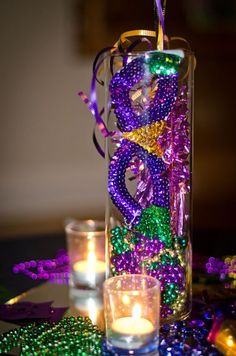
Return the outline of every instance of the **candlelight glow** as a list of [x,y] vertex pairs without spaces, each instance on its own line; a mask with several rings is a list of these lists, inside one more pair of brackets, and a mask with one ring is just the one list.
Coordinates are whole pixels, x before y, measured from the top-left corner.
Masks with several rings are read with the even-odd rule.
[[132,317],[135,319],[140,319],[141,317],[141,306],[139,304],[135,304],[132,311]]
[[87,273],[89,274],[90,282],[93,284],[95,284],[96,274],[95,276],[96,268],[96,256],[94,251],[95,251],[94,241],[93,240],[89,240],[91,241],[88,241],[88,255],[87,259],[88,263],[88,268]]
[[96,260],[96,256],[94,252],[95,250],[94,241],[92,240],[88,242],[88,259],[87,257],[88,262],[88,266],[89,272],[94,272],[95,270]]
[[89,241],[88,242],[88,252],[94,252],[95,250],[94,242],[95,241],[91,240]]
[[122,298],[123,304],[127,305],[128,304],[130,303],[130,299],[128,295],[124,295]]
[[96,324],[97,318],[97,309],[95,301],[91,298],[89,298],[88,301],[88,314],[90,315],[88,315],[91,320],[93,324]]
[[234,340],[233,342],[232,336],[230,336],[228,337],[226,342],[229,347],[232,347],[234,344]]

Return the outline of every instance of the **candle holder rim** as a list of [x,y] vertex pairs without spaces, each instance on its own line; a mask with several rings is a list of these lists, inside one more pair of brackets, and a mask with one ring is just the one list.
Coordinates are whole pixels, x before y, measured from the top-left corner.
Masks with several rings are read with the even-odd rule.
[[[115,290],[120,293],[126,293],[147,291],[151,291],[156,289],[157,287],[160,291],[160,281],[157,279],[151,276],[143,274],[127,274],[125,275],[120,275],[112,277],[109,278],[104,281],[103,286],[104,290]],[[155,284],[154,286],[148,287],[144,289],[140,289],[124,290],[118,290],[110,287],[109,284],[110,283],[113,281],[118,280],[124,278],[130,278],[132,277],[148,279],[154,282]]]
[[[79,235],[77,236],[86,236],[89,234],[87,233],[92,233],[94,237],[104,236],[105,234],[105,222],[102,220],[91,219],[88,219],[84,220],[73,220],[66,224],[65,229],[66,233],[69,234],[73,234],[73,236]],[[81,229],[79,228],[80,224],[82,226],[86,226],[88,227],[87,231],[86,229]]]

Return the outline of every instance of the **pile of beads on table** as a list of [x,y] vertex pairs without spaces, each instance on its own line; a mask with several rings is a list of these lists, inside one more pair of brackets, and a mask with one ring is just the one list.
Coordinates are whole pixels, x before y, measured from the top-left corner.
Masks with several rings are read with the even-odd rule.
[[0,354],[4,353],[8,353],[13,349],[18,348],[20,355],[58,355],[62,356],[77,355],[89,356],[94,355],[101,355],[101,341],[103,337],[102,331],[98,329],[98,327],[92,324],[91,320],[87,317],[78,316],[77,318],[71,317],[64,318],[57,323],[53,324],[48,323],[48,322],[40,324],[32,324],[11,330],[0,336]]

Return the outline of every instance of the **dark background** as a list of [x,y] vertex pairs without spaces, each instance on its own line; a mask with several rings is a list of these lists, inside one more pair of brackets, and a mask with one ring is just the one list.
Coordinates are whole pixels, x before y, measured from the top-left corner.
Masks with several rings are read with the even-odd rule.
[[[194,143],[193,198],[193,246],[196,253],[207,255],[219,256],[236,253],[236,170],[235,166],[236,150],[235,86],[236,80],[236,4],[234,0],[181,0],[175,1],[171,0],[167,2],[166,17],[166,31],[169,36],[180,36],[186,38],[195,54],[197,61],[195,77]],[[74,63],[78,62],[78,67],[83,62],[88,68],[92,63],[92,59],[98,50],[114,43],[123,31],[140,28],[155,29],[155,18],[153,2],[145,0],[117,1],[102,0],[78,1],[72,0],[67,2],[61,1],[67,20],[70,26],[70,36],[68,47],[74,57]],[[11,224],[2,217],[0,223],[6,227],[1,235],[0,248],[0,267],[1,273],[0,284],[10,290],[12,294],[18,293],[36,284],[23,276],[13,276],[11,270],[12,264],[32,259],[54,257],[59,248],[65,246],[62,217],[67,215],[66,207],[59,215],[55,208],[55,213],[43,220],[32,219],[29,229],[25,220],[9,235],[6,225],[11,230]],[[93,217],[103,218],[103,207],[91,209]],[[71,210],[77,218],[89,217],[73,208]],[[25,2],[25,17],[30,16],[30,11]],[[14,37],[17,43],[17,28]],[[41,225],[45,225],[41,234]],[[60,190],[65,189],[62,183]],[[89,210],[87,206],[86,215]]]
[[[236,4],[234,0],[216,1],[218,0],[181,0],[177,1],[167,1],[165,19],[167,36],[179,36],[185,38],[189,43],[196,57],[197,63],[195,74],[195,103],[193,128],[194,132],[193,208],[194,248],[204,254],[229,252],[236,248],[236,186],[236,145],[235,141],[236,121],[234,103],[235,99],[236,63]],[[77,48],[85,53],[94,53],[107,45],[115,42],[121,33],[130,29],[155,29],[156,18],[154,8],[154,1],[123,1],[115,2],[109,7],[109,1],[104,0],[102,7],[95,1],[79,3],[77,9],[78,21],[83,17],[81,30],[78,34],[79,39]],[[91,14],[95,14],[96,25],[91,27],[89,25]],[[87,41],[87,33],[91,34],[92,41]]]

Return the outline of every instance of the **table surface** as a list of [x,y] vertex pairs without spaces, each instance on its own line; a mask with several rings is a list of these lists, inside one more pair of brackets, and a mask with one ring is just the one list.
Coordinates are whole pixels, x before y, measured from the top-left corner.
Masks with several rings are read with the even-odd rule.
[[[89,316],[93,323],[98,325],[102,329],[104,329],[104,319],[102,295],[101,293],[95,298],[88,294],[82,295],[75,291],[66,284],[59,284],[48,282],[46,282],[27,291],[9,300],[7,303],[11,304],[23,301],[28,301],[38,303],[42,302],[53,301],[52,307],[66,307],[68,308],[64,316],[76,316],[80,315],[85,316]],[[225,289],[223,283],[209,283],[209,279],[203,277],[198,280],[198,282],[193,284],[193,294],[195,298],[198,298],[205,292],[210,300],[217,300],[227,298],[236,298],[236,289]],[[17,326],[14,324],[0,321],[0,334]]]
[[[76,291],[65,284],[58,284],[47,282],[39,286],[37,286],[21,294],[14,298],[11,299],[6,303],[11,304],[24,301],[28,301],[36,303],[53,301],[52,307],[66,307],[67,309],[64,316],[89,316],[93,323],[98,325],[100,329],[104,330],[104,312],[102,302],[102,294],[97,295],[97,297],[91,297],[86,290],[86,295],[81,295],[81,292]],[[215,280],[209,280],[209,276],[202,275],[198,278],[197,283],[193,283],[193,293],[195,302],[201,300],[205,303],[203,300],[203,295],[207,296],[208,303],[211,303],[215,301],[224,300],[228,301],[233,299],[235,302],[236,296],[236,289],[226,289],[224,283],[220,283]],[[11,329],[20,327],[15,324],[0,321],[0,334],[5,332]],[[18,351],[13,349],[10,355],[18,355]],[[200,311],[194,310],[195,306],[193,308],[193,314]]]
[[[104,318],[102,298],[102,294],[100,294],[94,298],[87,294],[82,296],[75,293],[73,289],[70,289],[68,285],[64,284],[58,284],[47,282],[41,285],[36,287],[9,300],[6,304],[13,304],[18,302],[27,301],[37,303],[49,301],[53,301],[52,307],[68,307],[67,311],[65,312],[65,316],[89,316],[93,323],[98,325],[102,329],[104,329]],[[18,326],[9,322],[0,321],[0,334]]]

